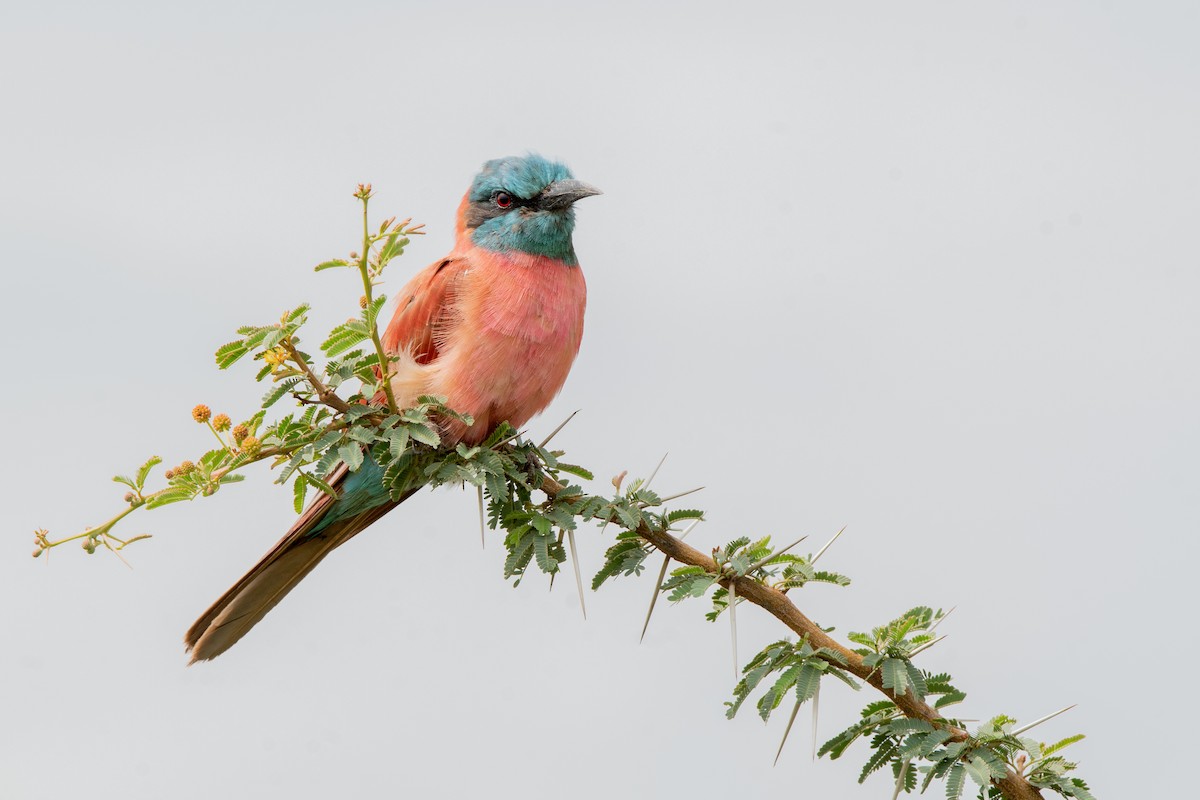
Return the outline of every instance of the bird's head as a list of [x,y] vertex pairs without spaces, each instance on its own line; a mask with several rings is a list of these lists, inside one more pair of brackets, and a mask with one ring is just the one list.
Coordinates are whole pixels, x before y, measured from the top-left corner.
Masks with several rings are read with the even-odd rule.
[[565,165],[531,154],[488,161],[473,181],[460,209],[458,234],[469,237],[477,246],[497,252],[519,252],[559,259],[570,266],[576,264],[571,238],[574,225],[573,203],[584,197],[600,194],[599,190],[575,179]]

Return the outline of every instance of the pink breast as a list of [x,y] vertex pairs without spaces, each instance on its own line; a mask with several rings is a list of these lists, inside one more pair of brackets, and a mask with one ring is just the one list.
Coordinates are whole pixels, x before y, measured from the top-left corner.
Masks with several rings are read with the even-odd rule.
[[516,254],[501,254],[476,251],[471,254],[472,265],[467,288],[459,297],[462,323],[449,351],[444,353],[439,392],[448,396],[452,407],[475,416],[476,424],[460,434],[463,442],[478,443],[502,420],[520,427],[549,404],[563,386],[581,342],[587,289],[581,270],[547,258]]

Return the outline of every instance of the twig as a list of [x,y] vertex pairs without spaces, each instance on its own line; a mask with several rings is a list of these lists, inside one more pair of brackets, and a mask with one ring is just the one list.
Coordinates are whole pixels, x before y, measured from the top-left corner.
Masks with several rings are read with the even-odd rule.
[[280,344],[287,350],[290,359],[301,369],[305,378],[313,388],[320,402],[342,413],[349,411],[350,407],[346,402],[318,378],[296,347],[290,336],[285,338]]

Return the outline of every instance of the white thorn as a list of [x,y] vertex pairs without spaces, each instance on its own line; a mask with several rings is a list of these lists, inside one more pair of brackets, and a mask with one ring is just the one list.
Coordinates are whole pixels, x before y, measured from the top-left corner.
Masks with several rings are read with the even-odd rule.
[[1076,707],[1078,704],[1073,704],[1060,710],[1045,716],[1016,730],[1011,733],[1012,736],[1017,736],[1051,719]]
[[574,531],[567,529],[567,537],[572,559],[583,618],[586,620],[586,609],[584,597],[584,592],[579,564],[575,542]]
[[812,713],[812,759],[815,763],[817,759],[818,745],[818,727],[819,701],[821,684],[818,680],[812,699],[813,704]]
[[574,411],[548,435],[538,446],[539,448],[544,449],[547,445],[579,412],[579,410]]
[[750,566],[746,571],[747,575],[763,566],[776,557],[785,553],[793,547],[805,540],[808,536],[804,536],[787,546],[778,551],[772,553]]
[[810,563],[815,563],[826,551],[842,534],[846,528],[844,525],[843,528],[836,533],[814,556]]
[[793,725],[796,719],[802,702],[798,699],[794,706],[793,710],[790,716],[781,741],[774,761],[773,766],[777,765],[779,759],[783,748],[787,740]]
[[645,619],[639,640],[639,644],[643,641],[660,591],[670,560],[670,556],[664,556],[663,563],[659,573],[657,581],[654,586],[652,597]]
[[933,646],[946,638],[946,634],[925,643],[910,651],[908,655],[909,659],[921,652]]
[[523,430],[520,430],[501,440],[494,444],[492,447],[499,447],[522,436],[527,431]]
[[682,492],[666,497],[660,498],[660,503],[665,503],[671,500],[677,499],[694,493],[700,491],[706,487],[701,486],[693,489]]
[[[670,561],[670,556],[664,556],[664,560],[659,574],[658,579],[653,588],[653,592],[639,641],[640,644],[644,639],[652,613],[655,607],[657,599],[660,593],[660,588],[665,579],[665,575]],[[699,523],[701,519],[694,519],[688,527],[681,532],[679,539],[681,542]]]
[[664,454],[650,475],[641,487],[643,489],[649,489],[651,483],[656,476],[659,470],[665,461],[669,453],[664,453]]
[[481,541],[481,548],[486,550],[485,523],[485,516],[483,496],[483,486],[477,486],[477,494]]
[[902,763],[898,775],[894,791],[892,796],[892,800],[897,800],[904,785],[906,774],[910,763],[910,759],[905,759]]
[[739,680],[740,667],[738,659],[737,649],[737,642],[736,609],[737,602],[736,587],[736,579],[731,579],[728,591],[728,608],[731,625],[731,639],[734,677],[735,683]]
[[927,631],[931,632],[936,629],[939,624],[944,620],[951,615],[956,608],[956,606],[954,606],[933,623]]

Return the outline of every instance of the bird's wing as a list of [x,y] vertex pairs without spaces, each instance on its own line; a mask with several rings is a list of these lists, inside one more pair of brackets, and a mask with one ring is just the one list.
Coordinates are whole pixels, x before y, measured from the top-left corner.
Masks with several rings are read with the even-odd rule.
[[465,258],[449,257],[432,264],[411,279],[400,292],[398,306],[382,337],[383,346],[388,353],[408,352],[418,364],[427,364],[437,359],[449,331],[457,321],[455,299],[463,278],[470,268]]

